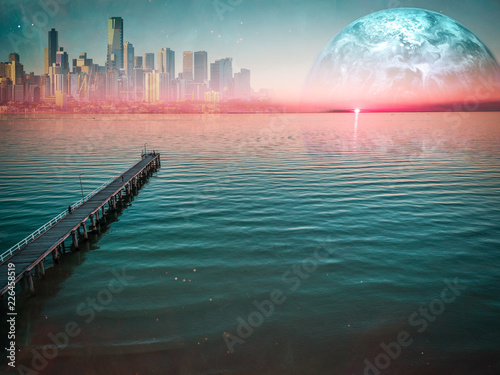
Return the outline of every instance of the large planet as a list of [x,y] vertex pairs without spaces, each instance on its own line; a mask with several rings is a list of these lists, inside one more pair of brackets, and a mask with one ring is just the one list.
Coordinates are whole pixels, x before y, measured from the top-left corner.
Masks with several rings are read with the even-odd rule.
[[500,67],[494,55],[478,37],[465,27],[448,16],[428,10],[413,8],[396,8],[377,12],[354,21],[331,40],[318,56],[310,71],[303,90],[303,101],[321,110],[341,110],[358,108],[376,110],[397,110],[446,107],[464,105],[476,109],[483,103],[490,103],[499,99]]

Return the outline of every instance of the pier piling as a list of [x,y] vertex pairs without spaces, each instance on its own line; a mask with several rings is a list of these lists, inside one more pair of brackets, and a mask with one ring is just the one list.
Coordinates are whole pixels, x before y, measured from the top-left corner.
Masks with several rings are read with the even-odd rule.
[[72,243],[75,250],[78,250],[79,248],[78,242],[77,235],[75,230],[74,229],[71,233],[72,239]]

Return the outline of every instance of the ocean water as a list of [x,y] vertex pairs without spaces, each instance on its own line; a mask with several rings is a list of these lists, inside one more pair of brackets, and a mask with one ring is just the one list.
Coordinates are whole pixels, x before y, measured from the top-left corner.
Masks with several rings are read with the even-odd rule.
[[81,197],[79,174],[86,194],[139,159],[142,148],[162,152],[162,166],[134,198],[77,252],[64,254],[56,267],[46,259],[47,277],[35,279],[36,296],[31,298],[25,288],[18,287],[17,313],[17,370],[8,369],[3,355],[1,365],[11,373],[61,374],[488,374],[500,374],[500,113],[409,113],[387,114],[353,114],[168,115],[49,115],[0,117],[0,248],[3,252]]

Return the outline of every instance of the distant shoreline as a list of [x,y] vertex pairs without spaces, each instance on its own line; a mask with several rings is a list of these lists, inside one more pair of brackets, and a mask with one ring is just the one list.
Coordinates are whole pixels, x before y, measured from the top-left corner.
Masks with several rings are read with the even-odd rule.
[[[61,106],[53,102],[41,102],[37,103],[25,102],[9,102],[0,106],[0,114],[22,115],[29,114],[87,114],[91,115],[106,114],[128,114],[132,115],[139,114],[187,114],[191,115],[196,114],[202,115],[219,114],[261,114],[282,113],[297,114],[302,113],[306,114],[325,113],[354,113],[356,109],[328,109],[322,108],[318,105],[305,105],[298,103],[287,103],[273,102],[269,100],[253,101],[234,100],[232,101],[212,103],[204,102],[185,101],[169,103],[154,103],[116,101],[118,102],[68,102]],[[466,103],[454,103],[423,107],[418,106],[374,109],[359,107],[359,113],[436,113],[463,112],[500,112],[500,102],[486,102],[484,103],[475,103],[474,107]]]

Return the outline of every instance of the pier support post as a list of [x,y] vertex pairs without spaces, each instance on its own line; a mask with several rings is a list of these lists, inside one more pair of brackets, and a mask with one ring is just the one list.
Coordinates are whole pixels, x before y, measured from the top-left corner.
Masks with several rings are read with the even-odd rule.
[[112,205],[112,209],[115,210],[116,210],[117,207],[116,202],[116,197],[114,194],[113,197],[111,199]]
[[28,280],[29,290],[30,290],[30,294],[33,295],[35,294],[34,285],[32,275],[30,271],[27,271],[25,274]]
[[52,255],[53,263],[55,264],[59,264],[58,253],[58,248],[56,248],[52,251]]
[[122,191],[120,190],[118,194],[119,200],[122,201]]
[[73,246],[74,246],[75,250],[78,250],[79,248],[76,232],[76,231],[73,230],[71,233]]
[[39,264],[40,270],[42,276],[45,276],[44,261],[44,260],[43,258]]
[[66,248],[64,242],[65,241],[63,241],[60,246],[61,246],[61,249],[63,253],[66,253]]
[[83,231],[83,236],[85,240],[88,240],[88,234],[86,224],[85,222],[82,223]]
[[101,209],[101,221],[104,223],[106,223],[105,212],[105,206],[103,205]]
[[91,228],[93,231],[96,230],[96,221],[95,214],[91,214],[90,216],[91,222]]

